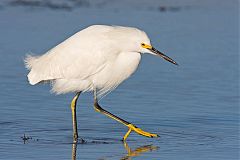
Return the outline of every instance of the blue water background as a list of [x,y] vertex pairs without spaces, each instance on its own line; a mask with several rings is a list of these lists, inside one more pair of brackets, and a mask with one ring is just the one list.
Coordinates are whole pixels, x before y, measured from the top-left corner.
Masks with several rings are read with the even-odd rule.
[[[141,63],[137,72],[114,91],[99,102],[103,107],[113,113],[133,123],[139,127],[147,131],[158,133],[161,137],[157,139],[149,139],[133,133],[129,136],[128,145],[133,150],[148,145],[152,146],[152,151],[141,152],[137,155],[130,156],[120,140],[127,130],[126,127],[94,111],[92,93],[84,93],[79,99],[77,114],[80,136],[89,143],[77,145],[77,159],[118,159],[131,158],[140,160],[151,159],[165,159],[172,160],[176,159],[195,160],[207,159],[212,160],[239,160],[239,56],[238,7],[237,2],[231,4],[221,1],[221,5],[209,5],[189,7],[179,5],[179,8],[165,9],[132,9],[90,8],[86,7],[70,10],[53,10],[46,8],[31,7],[5,6],[0,7],[0,143],[0,159],[8,160],[13,159],[25,160],[36,159],[42,160],[49,159],[55,160],[72,158],[72,132],[71,111],[69,105],[73,94],[56,96],[49,93],[50,86],[46,85],[30,86],[26,80],[27,71],[24,67],[23,60],[26,53],[42,54],[74,33],[92,24],[107,24],[133,26],[140,28],[147,32],[154,46],[165,53],[179,63],[177,67],[159,58],[149,55],[143,55]],[[31,138],[25,144],[21,137],[25,134]]]

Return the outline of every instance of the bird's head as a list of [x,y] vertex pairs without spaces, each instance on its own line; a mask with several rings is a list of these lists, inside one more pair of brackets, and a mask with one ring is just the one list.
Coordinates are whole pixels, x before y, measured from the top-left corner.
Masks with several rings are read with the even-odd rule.
[[147,53],[158,56],[166,60],[167,61],[176,65],[178,65],[174,60],[169,57],[152,46],[150,40],[148,36],[144,31],[138,30],[139,31],[135,33],[135,36],[133,36],[135,41],[135,45],[137,45],[136,47],[138,50],[138,52],[143,53]]
[[[116,32],[112,33],[107,37],[112,36],[109,38],[114,39],[118,38],[117,39],[117,45],[115,46],[119,46],[122,48],[119,48],[120,50],[125,51],[135,52],[142,53],[147,53],[158,56],[173,64],[178,65],[175,61],[163,53],[156,49],[152,46],[150,40],[148,36],[145,32],[141,30],[136,28],[126,27],[116,26]],[[123,43],[125,45],[119,45],[119,42]]]

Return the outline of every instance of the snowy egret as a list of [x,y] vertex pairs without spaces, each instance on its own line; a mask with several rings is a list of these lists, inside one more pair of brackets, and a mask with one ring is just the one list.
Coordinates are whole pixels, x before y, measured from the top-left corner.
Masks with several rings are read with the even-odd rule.
[[50,82],[52,85],[52,91],[57,94],[62,94],[70,92],[75,92],[76,94],[72,100],[71,104],[73,127],[73,138],[74,142],[77,142],[78,136],[76,114],[76,106],[78,98],[81,92],[93,91],[94,99],[94,109],[123,124],[129,128],[129,129],[122,139],[125,141],[131,132],[134,131],[142,136],[151,137],[158,137],[158,135],[144,131],[131,123],[124,120],[102,108],[98,102],[98,98],[113,90],[122,82],[135,72],[141,59],[141,54],[146,53],[156,55],[176,65],[176,62],[156,49],[151,45],[150,40],[145,32],[136,28],[119,26],[95,25],[83,29],[44,54],[40,56],[35,56],[27,55],[25,59],[26,68],[30,71],[28,75],[29,84],[34,85],[41,82]]

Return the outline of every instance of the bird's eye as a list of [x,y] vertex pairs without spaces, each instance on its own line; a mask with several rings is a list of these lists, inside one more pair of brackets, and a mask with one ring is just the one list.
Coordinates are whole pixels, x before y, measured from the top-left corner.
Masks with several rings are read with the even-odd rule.
[[141,43],[141,46],[145,46],[145,44],[143,43]]

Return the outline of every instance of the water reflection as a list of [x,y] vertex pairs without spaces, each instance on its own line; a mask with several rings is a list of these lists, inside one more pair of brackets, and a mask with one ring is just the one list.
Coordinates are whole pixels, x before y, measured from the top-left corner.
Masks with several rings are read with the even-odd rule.
[[[152,145],[148,145],[140,146],[133,150],[128,146],[127,142],[125,142],[123,143],[125,150],[126,148],[127,154],[124,154],[120,160],[130,160],[133,158],[131,157],[136,157],[141,156],[142,153],[149,152],[156,150],[160,149],[159,148],[159,147]],[[72,146],[72,160],[76,160],[77,158],[77,145],[78,145],[77,143],[73,143]],[[107,158],[103,158],[103,160],[105,159]]]
[[77,143],[73,143],[72,146],[72,160],[76,160],[76,155],[77,147]]
[[159,147],[151,145],[146,145],[138,147],[137,148],[133,150],[128,146],[127,142],[124,142],[124,146],[127,152],[127,155],[124,156],[120,159],[123,160],[131,160],[131,157],[136,157],[141,156],[141,153],[148,152],[150,152],[158,149]]

